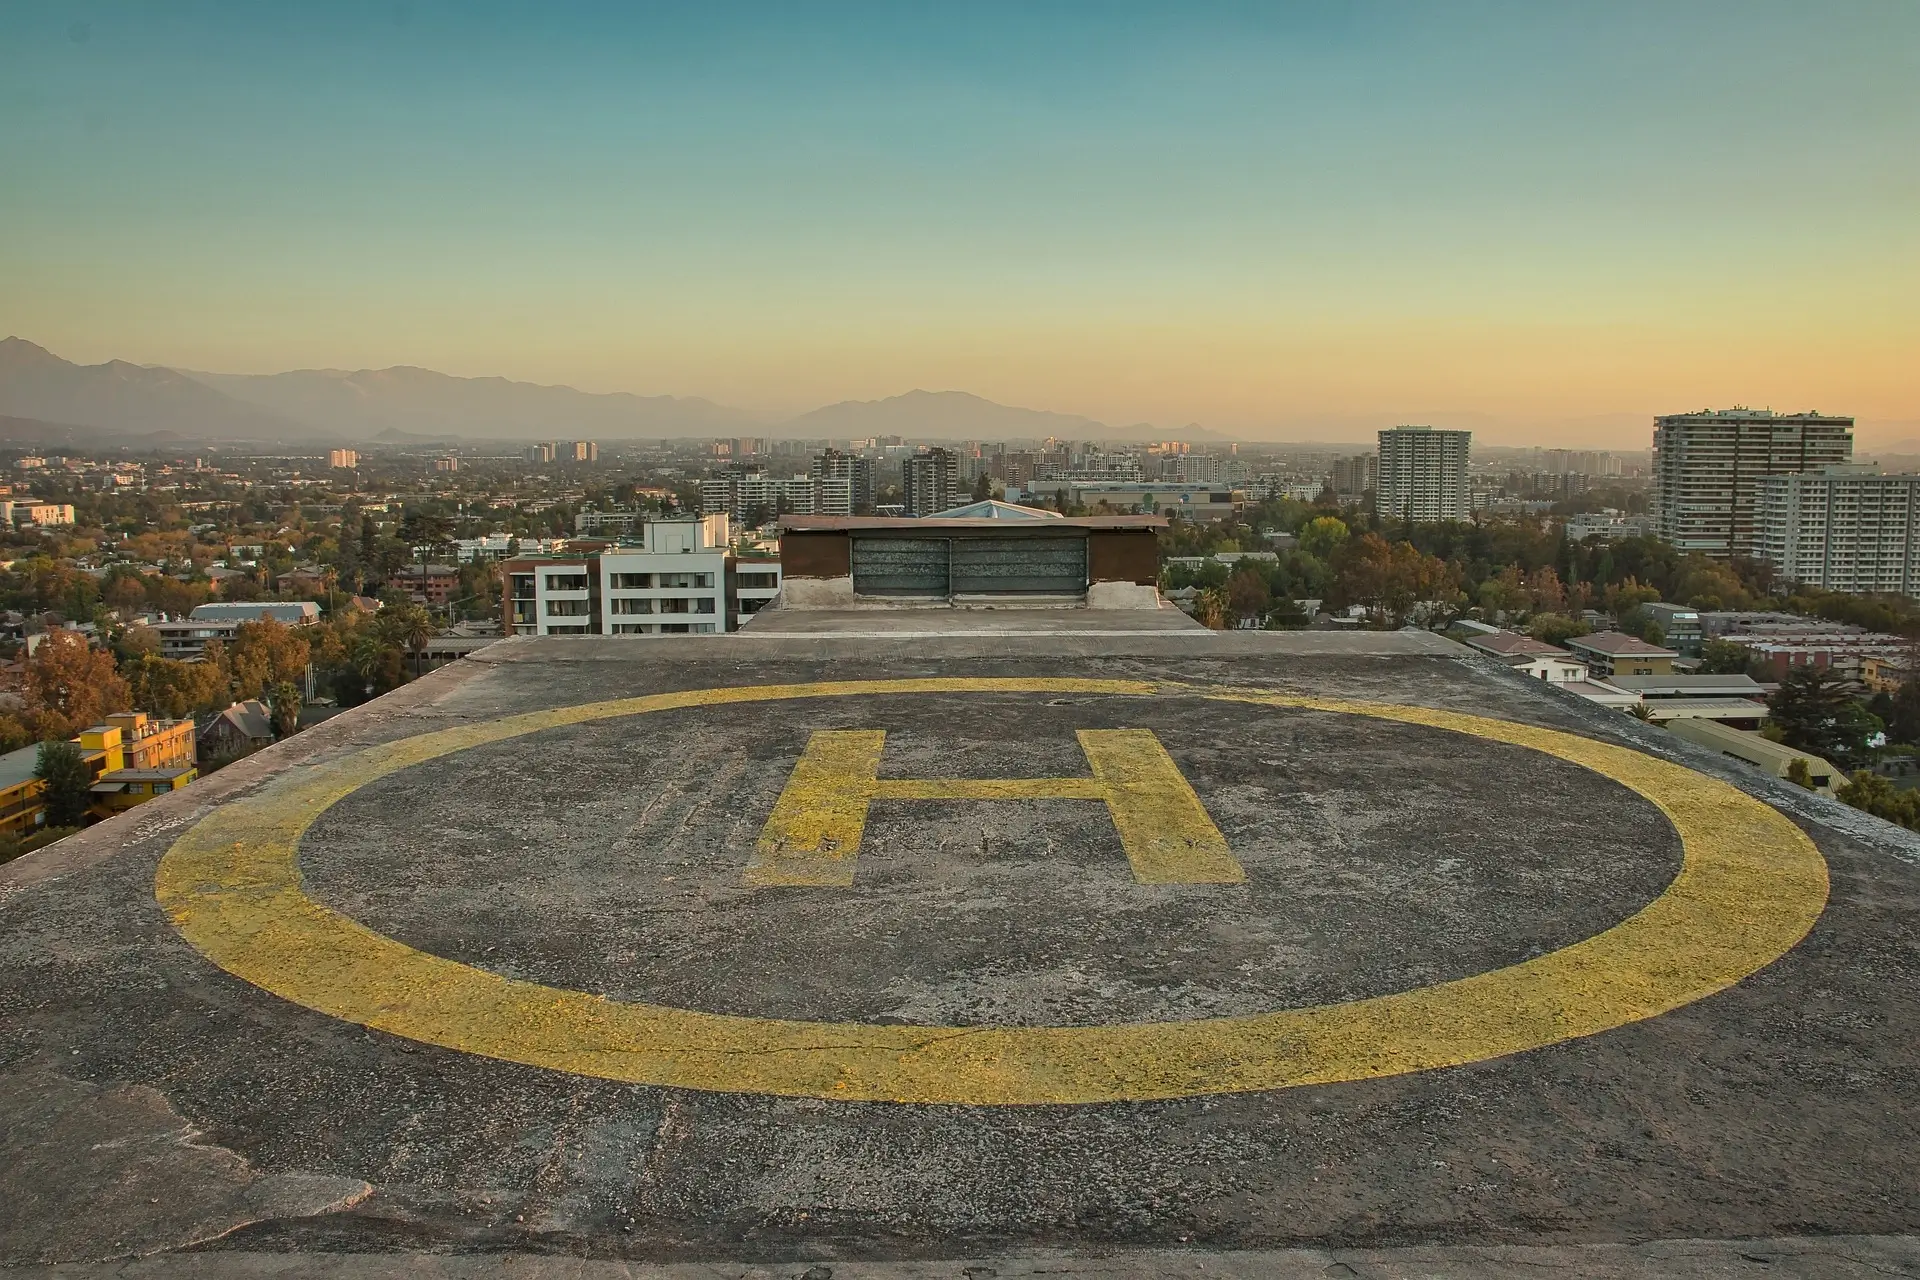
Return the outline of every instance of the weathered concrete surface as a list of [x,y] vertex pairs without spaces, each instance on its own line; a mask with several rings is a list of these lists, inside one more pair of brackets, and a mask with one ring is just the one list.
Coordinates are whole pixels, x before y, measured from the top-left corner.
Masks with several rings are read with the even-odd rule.
[[[420,1253],[538,1254],[734,1268],[700,1274],[962,1274],[962,1263],[875,1270],[879,1263],[981,1258],[1005,1276],[1053,1268],[1112,1274],[1512,1275],[1547,1264],[1590,1274],[1740,1275],[1742,1246],[1630,1243],[1904,1235],[1920,1228],[1919,873],[1906,835],[1418,637],[992,633],[509,642],[0,872],[0,1259],[19,1264],[95,1261],[186,1249],[213,1274],[268,1274],[288,1252],[323,1275],[331,1255],[405,1252],[430,1274],[494,1274],[489,1261],[425,1262]],[[179,937],[153,899],[158,859],[199,815],[360,747],[522,712],[680,688],[920,676],[1075,676],[1259,687],[1445,707],[1638,744],[1728,778],[1784,808],[1816,840],[1832,872],[1831,902],[1806,941],[1736,987],[1647,1022],[1493,1061],[1384,1079],[1168,1101],[1032,1107],[871,1104],[637,1086],[517,1065],[399,1039],[295,1006],[219,970]],[[1678,840],[1657,809],[1613,782],[1531,751],[1395,722],[1159,696],[1132,700],[973,692],[709,707],[555,728],[429,761],[376,781],[320,816],[301,847],[309,894],[417,949],[525,980],[739,1016],[911,1024],[1082,1025],[1200,1018],[1368,997],[1505,966],[1605,930],[1658,895],[1678,864]],[[1084,801],[898,801],[875,805],[852,890],[745,890],[739,871],[810,732],[884,727],[890,777],[1080,775],[1076,729],[1151,727],[1180,766],[1248,872],[1245,886],[1135,885],[1111,824]],[[1914,1264],[1909,1240],[1754,1245],[1777,1274],[1901,1274]]]
[[1042,1276],[1076,1280],[1518,1280],[1548,1275],[1604,1280],[1862,1280],[1920,1276],[1920,1238],[1838,1236],[1736,1241],[1659,1241],[1640,1244],[1265,1250],[1224,1253],[1201,1250],[1122,1251],[1092,1256],[1056,1252],[929,1261],[756,1263],[748,1262],[654,1263],[521,1254],[478,1255],[190,1253],[116,1264],[62,1264],[18,1269],[19,1280],[270,1280],[283,1277],[418,1280],[1021,1280]]

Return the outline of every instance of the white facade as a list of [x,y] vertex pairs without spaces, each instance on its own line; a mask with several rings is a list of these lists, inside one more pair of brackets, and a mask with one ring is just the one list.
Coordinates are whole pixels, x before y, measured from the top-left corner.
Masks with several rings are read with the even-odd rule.
[[769,558],[743,559],[735,561],[733,581],[734,613],[731,629],[737,629],[745,624],[753,615],[770,603],[779,594],[781,583],[781,566],[778,560]]
[[1657,417],[1654,437],[1652,510],[1657,536],[1683,553],[1696,551],[1718,558],[1754,556],[1758,496],[1767,476],[1812,472],[1851,461],[1853,419],[1812,414],[1777,415],[1765,410],[1737,409]]
[[725,606],[726,548],[721,547],[677,551],[608,551],[597,557],[605,635],[710,634],[726,630]]
[[768,514],[849,515],[853,512],[855,480],[849,477],[807,476],[780,478],[757,472],[712,477],[701,482],[703,509],[710,514],[724,513],[740,524],[750,523],[750,514],[759,509]]
[[725,514],[645,520],[641,546],[611,548],[588,555],[512,561],[508,566],[507,624],[513,634],[562,635],[616,635],[715,634],[733,629],[779,592],[779,562],[755,559],[739,562],[738,602],[729,617],[731,555],[729,518]]
[[1871,466],[1830,466],[1817,473],[1768,476],[1759,485],[1753,553],[1790,581],[1833,591],[1920,596],[1920,475],[1878,475]]
[[1389,518],[1423,522],[1466,520],[1470,514],[1471,502],[1467,471],[1471,445],[1471,432],[1404,426],[1378,432],[1376,507],[1378,513]]

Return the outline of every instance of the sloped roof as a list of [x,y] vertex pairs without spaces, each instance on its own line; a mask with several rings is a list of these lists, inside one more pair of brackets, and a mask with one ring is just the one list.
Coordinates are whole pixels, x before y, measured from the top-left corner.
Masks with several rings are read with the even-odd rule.
[[1468,636],[1465,641],[1469,646],[1502,657],[1530,658],[1535,657],[1573,657],[1568,651],[1526,635],[1507,632],[1500,632],[1490,635]]
[[216,717],[216,721],[223,720],[231,724],[244,736],[250,738],[269,738],[273,736],[271,711],[264,702],[257,700],[234,703]]
[[936,513],[930,518],[941,519],[962,519],[1029,520],[1062,518],[1059,512],[989,499],[975,502]]
[[203,603],[190,610],[189,618],[196,621],[257,621],[264,616],[285,623],[299,623],[318,618],[319,605],[312,601],[283,602],[267,601]]
[[1570,639],[1567,644],[1577,649],[1584,649],[1612,656],[1677,656],[1676,651],[1651,644],[1636,637],[1617,632],[1607,631]]

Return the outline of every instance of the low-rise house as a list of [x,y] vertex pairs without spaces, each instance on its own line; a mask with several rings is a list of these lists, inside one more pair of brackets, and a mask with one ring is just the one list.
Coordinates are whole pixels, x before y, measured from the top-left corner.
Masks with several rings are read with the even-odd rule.
[[250,700],[236,703],[202,721],[198,728],[199,754],[202,763],[243,756],[272,743],[274,739],[271,710],[264,701]]
[[1569,639],[1566,647],[1576,657],[1585,661],[1593,675],[1604,678],[1616,675],[1641,676],[1671,674],[1678,653],[1623,633],[1610,631]]
[[1491,635],[1468,635],[1464,642],[1470,647],[1497,660],[1526,676],[1556,683],[1585,682],[1590,674],[1588,665],[1566,650],[1522,634],[1498,631]]
[[1906,655],[1875,655],[1862,656],[1860,663],[1860,680],[1870,692],[1894,693],[1915,674],[1911,658]]

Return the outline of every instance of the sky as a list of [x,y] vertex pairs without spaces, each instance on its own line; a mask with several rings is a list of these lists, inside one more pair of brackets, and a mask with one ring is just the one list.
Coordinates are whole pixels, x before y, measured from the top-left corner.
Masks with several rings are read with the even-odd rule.
[[46,3],[0,4],[0,328],[85,363],[114,358],[228,372],[393,365],[711,400],[777,414],[926,387],[1122,423],[1197,424],[1250,439],[1319,438],[1405,421],[1474,426],[1488,442],[1645,446],[1652,414],[1734,404],[1853,413],[1864,430],[1920,435],[1920,3],[1752,0],[1171,3],[617,3]]

